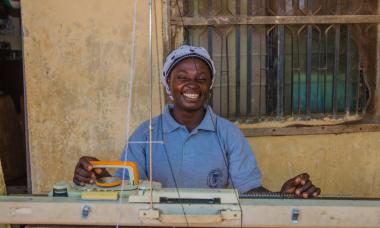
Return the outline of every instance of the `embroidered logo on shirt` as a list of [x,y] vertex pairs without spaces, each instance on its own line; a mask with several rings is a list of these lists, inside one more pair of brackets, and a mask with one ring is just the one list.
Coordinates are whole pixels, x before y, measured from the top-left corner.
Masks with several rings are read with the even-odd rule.
[[222,170],[218,169],[214,169],[209,172],[207,179],[207,183],[208,187],[213,188],[220,188],[222,185],[223,180],[222,179]]

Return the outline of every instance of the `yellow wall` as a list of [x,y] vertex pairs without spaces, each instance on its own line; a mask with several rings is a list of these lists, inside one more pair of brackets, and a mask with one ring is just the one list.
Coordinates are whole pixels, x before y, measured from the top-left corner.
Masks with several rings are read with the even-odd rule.
[[[116,159],[123,148],[126,137],[127,116],[132,36],[134,13],[134,0],[26,0],[21,3],[23,21],[26,91],[32,188],[34,192],[49,191],[53,183],[60,179],[71,180],[75,164],[80,156],[89,155],[104,159]],[[130,132],[142,121],[149,117],[147,74],[148,44],[148,0],[138,0],[137,12],[136,51],[136,70],[134,74],[132,108],[130,118]],[[154,113],[159,113],[157,58],[154,62]],[[157,21],[158,37],[153,36],[153,45],[159,44],[159,51],[154,47],[153,57],[162,56],[161,21]],[[157,18],[161,18],[160,4],[157,4]]]
[[[33,193],[49,191],[53,183],[63,179],[70,180],[77,160],[81,155],[91,155],[103,159],[116,159],[123,147],[126,136],[126,131],[131,46],[132,40],[133,0],[23,0],[22,4],[27,108],[31,172]],[[255,151],[263,176],[263,185],[273,190],[279,190],[285,180],[305,170],[310,173],[314,182],[323,189],[323,193],[360,196],[379,196],[380,182],[379,170],[380,158],[380,132],[333,135],[293,136],[271,137],[257,137],[248,139]],[[148,10],[147,0],[138,0],[137,30],[136,34],[137,48],[135,79],[133,83],[133,95],[130,132],[143,120],[148,117],[147,95],[148,91],[147,82]],[[159,38],[153,37],[153,44],[159,43],[159,53],[153,53],[153,57],[160,56],[159,64],[162,62],[161,9],[157,11],[157,21]],[[155,67],[154,94],[159,94],[158,71]],[[159,113],[159,96],[154,96],[154,113]],[[154,65],[157,66],[157,58]]]
[[380,197],[380,132],[370,133],[356,133],[333,135],[335,134],[325,135],[289,136],[257,137],[248,139],[252,146],[256,154],[258,162],[263,174],[263,185],[272,190],[278,191],[281,187],[282,183],[291,177],[306,171],[310,174],[314,183],[322,188],[322,194],[329,195],[359,196],[374,197]]

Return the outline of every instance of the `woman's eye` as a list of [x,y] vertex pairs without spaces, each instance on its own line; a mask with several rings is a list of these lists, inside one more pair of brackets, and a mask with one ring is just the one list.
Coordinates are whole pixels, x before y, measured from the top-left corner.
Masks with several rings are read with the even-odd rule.
[[208,80],[204,77],[199,77],[201,78],[197,78],[196,81],[202,83],[204,83]]

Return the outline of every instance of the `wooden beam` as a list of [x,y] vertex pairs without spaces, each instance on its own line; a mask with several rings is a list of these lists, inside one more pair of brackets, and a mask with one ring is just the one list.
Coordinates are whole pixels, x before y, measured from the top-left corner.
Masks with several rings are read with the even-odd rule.
[[380,131],[380,124],[352,124],[348,125],[340,125],[318,126],[299,126],[279,128],[240,128],[246,137],[270,136],[298,135],[305,135],[328,134],[339,134],[346,133],[369,132],[373,132]]
[[176,25],[194,26],[215,25],[223,25],[246,24],[255,25],[278,24],[349,24],[372,23],[380,23],[380,15],[324,15],[322,16],[245,16],[247,17],[242,16],[238,17],[230,16],[223,16],[201,17],[182,17],[182,19],[179,17],[175,17],[171,20],[171,24]]

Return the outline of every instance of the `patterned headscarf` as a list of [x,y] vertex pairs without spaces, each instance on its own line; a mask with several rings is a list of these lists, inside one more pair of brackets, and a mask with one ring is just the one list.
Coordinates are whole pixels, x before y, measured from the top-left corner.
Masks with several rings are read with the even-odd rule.
[[161,76],[161,81],[165,88],[167,93],[170,97],[172,99],[173,99],[171,95],[170,94],[170,89],[167,80],[170,75],[171,72],[178,63],[183,60],[187,58],[197,58],[203,60],[208,66],[209,67],[212,79],[211,89],[213,85],[215,80],[216,72],[215,68],[214,63],[206,49],[199,47],[187,45],[184,45],[174,50],[168,55],[164,64],[163,69]]

